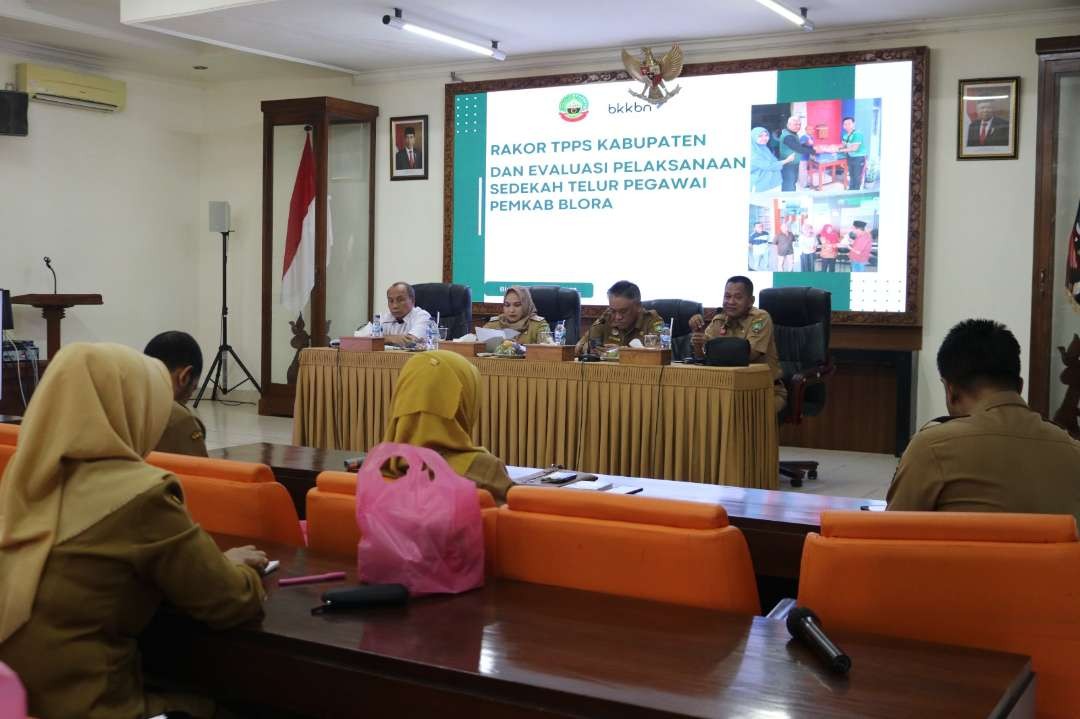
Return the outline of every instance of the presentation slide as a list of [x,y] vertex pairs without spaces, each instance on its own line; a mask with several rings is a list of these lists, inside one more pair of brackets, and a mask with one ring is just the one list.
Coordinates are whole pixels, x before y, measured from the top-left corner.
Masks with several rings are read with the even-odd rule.
[[606,288],[622,278],[639,284],[645,298],[686,298],[714,306],[722,301],[724,279],[734,274],[748,274],[757,287],[810,285],[831,291],[834,311],[904,312],[906,296],[912,85],[912,62],[902,61],[819,68],[682,77],[667,85],[678,91],[659,107],[630,95],[641,87],[634,81],[464,94],[455,96],[453,183],[453,281],[469,285],[477,301],[498,302],[509,285],[559,285],[578,288],[585,304],[606,304]]

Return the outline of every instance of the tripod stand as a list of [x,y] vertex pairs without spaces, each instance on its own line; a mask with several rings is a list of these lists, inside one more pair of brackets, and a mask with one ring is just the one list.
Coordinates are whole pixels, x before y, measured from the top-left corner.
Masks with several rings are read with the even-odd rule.
[[[228,342],[227,327],[227,250],[229,231],[222,231],[222,296],[221,319],[221,343],[193,405],[197,408],[204,395],[208,385],[213,381],[214,386],[211,397],[212,402],[217,400],[218,390],[224,396],[249,380],[261,394],[261,388]],[[231,388],[227,386],[227,378],[223,385],[222,378],[226,356],[231,356],[246,377]]]

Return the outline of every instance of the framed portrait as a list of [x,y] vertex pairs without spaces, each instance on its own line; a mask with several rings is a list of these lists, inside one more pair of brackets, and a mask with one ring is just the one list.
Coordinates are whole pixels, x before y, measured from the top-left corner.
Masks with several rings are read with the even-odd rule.
[[1019,77],[959,80],[957,155],[959,160],[982,159],[1016,159],[1018,154],[1018,115]]
[[428,180],[428,168],[427,164],[428,154],[428,115],[390,118],[390,156],[391,180]]

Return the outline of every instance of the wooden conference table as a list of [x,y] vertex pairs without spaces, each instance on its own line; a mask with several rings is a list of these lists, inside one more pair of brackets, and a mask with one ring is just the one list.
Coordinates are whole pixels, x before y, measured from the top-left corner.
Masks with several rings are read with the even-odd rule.
[[[311,616],[322,592],[346,582],[278,588],[273,578],[346,570],[349,584],[355,584],[355,566],[296,548],[268,547],[281,569],[265,581],[269,595],[262,623],[217,633],[175,614],[160,613],[144,637],[143,650],[148,673],[204,687],[220,698],[257,703],[313,717],[511,717],[525,719],[548,717],[786,717],[1032,717],[1034,682],[1029,659],[1017,655],[838,632],[831,637],[853,658],[853,669],[846,679],[828,675],[804,647],[791,641],[780,621],[519,582],[492,580],[484,588],[456,596],[415,599],[409,605]],[[244,538],[215,537],[222,548],[248,543]]]
[[[858,510],[863,506],[884,507],[883,501],[683,482],[605,475],[618,484],[644,487],[642,496],[721,504],[725,507],[731,523],[745,534],[757,575],[790,580],[798,577],[804,540],[806,533],[819,530],[821,512],[829,510]],[[290,493],[300,516],[304,516],[306,494],[315,484],[315,477],[323,470],[343,471],[345,459],[356,457],[357,452],[265,443],[254,443],[210,451],[210,457],[267,464]],[[533,472],[531,468],[509,467],[512,478]]]
[[[631,366],[605,363],[529,362],[518,359],[478,358],[469,360],[481,371],[481,413],[473,439],[510,465],[541,467],[558,464],[588,472],[773,489],[778,488],[778,433],[771,376],[766,366],[719,368],[676,364],[663,367]],[[397,375],[411,352],[343,352],[328,348],[303,349],[296,387],[293,444],[362,452],[381,440]]]

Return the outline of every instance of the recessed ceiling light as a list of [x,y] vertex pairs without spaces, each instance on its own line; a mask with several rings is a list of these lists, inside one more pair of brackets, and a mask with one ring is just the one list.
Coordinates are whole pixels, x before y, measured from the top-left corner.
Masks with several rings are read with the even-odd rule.
[[200,70],[198,71],[207,70],[209,66],[202,65],[197,65],[193,66],[194,71],[195,70]]

